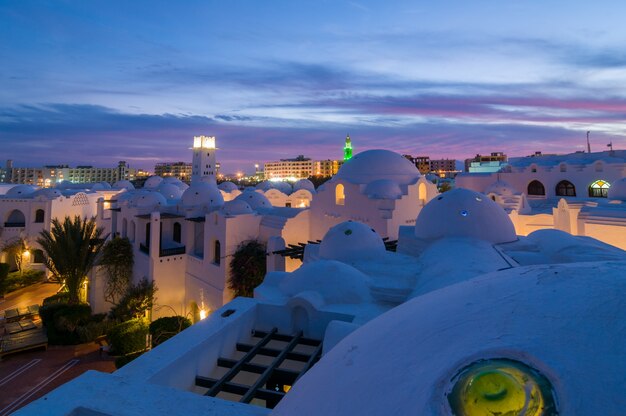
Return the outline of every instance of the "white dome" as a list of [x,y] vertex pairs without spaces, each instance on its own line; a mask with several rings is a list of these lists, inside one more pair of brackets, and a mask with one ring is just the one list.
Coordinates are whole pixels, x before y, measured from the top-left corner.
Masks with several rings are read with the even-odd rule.
[[340,179],[357,184],[366,184],[374,180],[383,179],[390,179],[395,181],[399,184],[407,184],[415,182],[420,175],[419,171],[414,164],[400,154],[386,150],[369,150],[357,154],[351,159],[343,164],[334,178]]
[[159,176],[150,176],[144,183],[143,188],[146,189],[156,189],[163,180],[164,179]]
[[365,274],[351,266],[341,262],[330,260],[321,260],[304,264],[284,278],[279,285],[280,291],[289,297],[293,297],[299,293],[310,291],[317,293],[323,298],[326,304],[354,304],[364,302],[370,298],[369,291],[367,284],[368,279]]
[[138,194],[133,198],[132,202],[136,207],[141,208],[154,208],[159,206],[163,206],[167,205],[167,201],[165,197],[161,194],[157,192],[145,192]]
[[517,238],[513,224],[508,215],[499,205],[483,194],[466,189],[458,188],[444,193],[428,202],[420,212],[416,220],[415,231],[416,237],[428,240],[450,237],[465,237],[488,241],[494,244],[515,241]]
[[402,196],[402,191],[399,185],[395,181],[388,179],[380,179],[371,182],[367,185],[364,192],[369,198],[374,199],[400,199]]
[[293,186],[293,192],[303,189],[310,191],[311,193],[315,193],[315,187],[313,183],[308,179],[301,179],[296,182],[295,182]]
[[33,197],[37,197],[42,196],[47,199],[55,199],[64,195],[62,193],[59,189],[53,188],[43,188],[45,189],[40,189],[31,194]]
[[270,181],[266,180],[259,183],[255,186],[255,189],[264,191],[264,192],[275,188],[274,184]]
[[108,190],[112,189],[110,184],[106,182],[96,182],[98,183],[94,183],[91,187],[90,190],[94,191],[103,190]]
[[173,176],[166,176],[168,177],[164,177],[161,183],[164,184],[178,184],[183,182],[178,178]]
[[511,185],[504,181],[498,180],[487,187],[484,193],[487,194],[493,193],[497,195],[508,196],[518,193]]
[[251,191],[246,191],[236,197],[234,200],[235,201],[239,200],[244,201],[254,210],[261,208],[272,208],[270,201],[261,193],[255,191],[249,192]]
[[274,188],[279,190],[283,193],[287,195],[291,194],[293,190],[292,187],[288,182],[281,181],[279,182],[274,182]]
[[608,191],[608,197],[609,199],[626,201],[626,177],[612,183]]
[[626,406],[625,388],[626,350],[623,335],[626,331],[626,310],[623,299],[626,288],[625,263],[595,263],[590,264],[535,266],[508,269],[435,291],[407,302],[369,322],[345,338],[300,379],[272,412],[272,416],[291,415],[382,415],[390,413],[400,415],[451,415],[448,399],[460,373],[471,364],[482,365],[486,360],[507,359],[521,363],[543,376],[553,390],[546,393],[554,396],[559,415],[602,415],[619,414]]
[[113,189],[119,189],[134,190],[135,188],[133,184],[130,181],[126,180],[122,180],[115,182],[113,186]]
[[320,258],[348,262],[364,259],[368,259],[377,258],[385,254],[386,249],[382,238],[370,227],[364,223],[352,221],[347,221],[334,226],[327,231],[321,242],[319,252]]
[[248,203],[243,200],[239,200],[235,199],[235,200],[225,202],[223,206],[219,210],[225,215],[233,216],[235,215],[250,214],[254,212]]
[[176,183],[163,183],[158,186],[157,191],[163,195],[166,199],[169,202],[178,200],[182,197],[183,191],[178,187]]
[[7,196],[14,197],[21,197],[28,196],[32,194],[40,188],[33,185],[18,185],[11,188],[7,191],[5,195]]
[[218,189],[219,189],[225,192],[229,193],[238,189],[237,185],[232,182],[228,181],[224,182],[223,182],[218,185]]
[[68,180],[63,180],[63,181],[56,183],[55,187],[59,189],[67,189],[72,187],[73,185],[73,183]]
[[183,192],[181,200],[184,207],[188,209],[192,208],[201,209],[209,209],[218,207],[224,205],[224,200],[220,192],[214,183],[202,182],[195,182],[188,189]]

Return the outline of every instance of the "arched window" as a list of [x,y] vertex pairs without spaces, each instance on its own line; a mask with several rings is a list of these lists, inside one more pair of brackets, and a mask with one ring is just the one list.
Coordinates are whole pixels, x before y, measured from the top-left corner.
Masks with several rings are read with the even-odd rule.
[[545,189],[543,184],[537,180],[533,180],[533,181],[529,183],[527,190],[528,190],[528,195],[535,195],[544,196],[545,194]]
[[33,251],[32,249],[33,257],[33,263],[35,263],[40,264],[45,263],[45,257],[43,251],[39,249],[34,249]]
[[125,217],[122,221],[122,236],[123,238],[128,237],[128,222],[126,218]]
[[418,187],[418,197],[421,201],[425,202],[427,198],[427,189],[425,184],[424,183],[420,183]]
[[342,184],[338,184],[335,189],[335,193],[336,205],[345,205],[345,198],[344,187]]
[[610,184],[603,180],[597,180],[590,185],[589,190],[589,196],[593,197],[608,198],[608,189],[610,188]]
[[213,263],[217,265],[221,264],[220,263],[221,253],[221,244],[219,240],[215,240],[214,244]]
[[14,209],[9,215],[6,222],[5,223],[5,227],[25,227],[25,217],[23,213],[19,210],[18,209]]
[[181,243],[181,225],[179,222],[175,222],[173,225],[173,241],[178,242],[176,243]]
[[559,182],[556,187],[556,195],[559,196],[576,196],[576,193],[574,185],[570,182],[566,180],[562,180],[564,181]]
[[43,209],[37,209],[35,213],[35,223],[43,223],[44,221],[44,219],[45,213]]

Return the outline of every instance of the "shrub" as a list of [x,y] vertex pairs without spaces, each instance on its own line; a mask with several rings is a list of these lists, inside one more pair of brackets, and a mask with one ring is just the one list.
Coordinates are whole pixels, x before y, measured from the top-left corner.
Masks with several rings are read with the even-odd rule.
[[68,304],[54,313],[54,324],[57,330],[64,332],[75,332],[77,327],[89,323],[91,316],[91,307],[87,304]]
[[146,337],[150,331],[146,321],[142,318],[130,320],[116,325],[109,330],[107,334],[108,341],[111,346],[110,355],[126,355],[137,352],[146,350]]
[[255,240],[243,242],[237,247],[230,263],[230,276],[228,282],[228,287],[233,290],[236,296],[242,296],[253,297],[253,290],[262,283],[266,272],[266,250],[263,244]]
[[47,331],[49,344],[54,345],[69,345],[81,343],[81,339],[78,332],[78,328],[89,323],[91,319],[91,309],[89,305],[85,304],[70,305],[66,303],[63,303],[62,299],[56,299],[52,301],[48,298],[44,300],[44,304],[38,312]]
[[46,298],[45,297],[42,303],[43,307],[44,306],[61,303],[66,304],[69,302],[69,293],[65,292],[58,292],[56,294]]
[[115,365],[118,370],[120,368],[137,358],[143,354],[143,350],[142,352],[138,352],[122,356],[119,356],[115,358]]
[[6,281],[6,293],[11,292],[18,289],[43,281],[45,277],[45,272],[38,270],[26,270],[21,273],[19,272],[13,272],[8,274]]
[[152,309],[154,299],[154,295],[157,290],[153,282],[143,278],[138,284],[132,285],[129,287],[126,293],[120,300],[119,304],[115,306],[111,309],[110,316],[114,319],[121,321],[125,321],[136,318],[142,317],[146,311]]
[[94,315],[91,319],[86,325],[80,326],[76,328],[76,333],[81,344],[82,343],[94,342],[97,338],[107,334],[111,330],[113,326],[117,325],[117,322],[106,320],[93,320],[98,315]]
[[9,264],[5,263],[0,263],[0,297],[1,297],[6,293],[8,284],[8,275],[10,268]]
[[180,316],[176,316],[172,317],[166,317],[160,318],[150,323],[149,328],[150,333],[152,336],[152,346],[155,347],[187,328],[191,326],[191,321],[187,318]]

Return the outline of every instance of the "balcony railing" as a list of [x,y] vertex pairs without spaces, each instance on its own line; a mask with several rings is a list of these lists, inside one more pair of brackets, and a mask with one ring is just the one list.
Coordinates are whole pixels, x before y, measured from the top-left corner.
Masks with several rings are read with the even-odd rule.
[[176,255],[185,254],[186,250],[185,246],[181,246],[179,247],[169,248],[165,249],[161,249],[159,255],[160,257],[164,257]]
[[149,248],[148,246],[143,244],[144,243],[140,243],[139,247],[140,251],[144,253],[149,255]]
[[11,228],[20,227],[24,228],[25,226],[25,222],[5,222],[4,225],[5,228]]

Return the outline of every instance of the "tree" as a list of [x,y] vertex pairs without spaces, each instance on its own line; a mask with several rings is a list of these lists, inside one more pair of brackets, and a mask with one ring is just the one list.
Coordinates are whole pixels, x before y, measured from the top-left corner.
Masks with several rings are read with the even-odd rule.
[[134,285],[130,285],[124,295],[120,300],[118,304],[111,309],[110,316],[121,321],[126,321],[131,319],[143,317],[147,311],[152,309],[154,302],[157,289],[153,281],[149,281],[144,277],[140,282]]
[[127,292],[132,276],[134,261],[133,247],[128,238],[113,238],[104,245],[99,265],[103,266],[106,273],[104,296],[105,300],[115,305],[120,298]]
[[231,272],[228,282],[228,287],[233,290],[236,296],[240,296],[253,297],[253,290],[262,283],[266,272],[266,249],[264,245],[258,241],[254,240],[249,241],[243,242],[237,247],[230,263]]
[[26,242],[23,238],[19,237],[12,240],[7,244],[3,247],[2,252],[4,252],[13,259],[16,266],[21,275],[23,269],[23,257],[26,250],[27,249]]
[[88,274],[95,264],[104,244],[103,228],[97,227],[94,218],[88,219],[83,219],[79,216],[75,216],[73,220],[67,216],[62,223],[56,218],[51,221],[51,231],[43,230],[37,240],[46,255],[45,264],[57,282],[65,285],[68,291],[70,304],[80,303],[79,295],[81,286],[86,280]]

